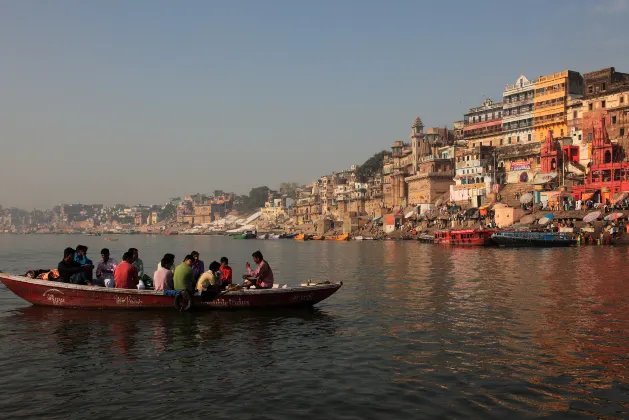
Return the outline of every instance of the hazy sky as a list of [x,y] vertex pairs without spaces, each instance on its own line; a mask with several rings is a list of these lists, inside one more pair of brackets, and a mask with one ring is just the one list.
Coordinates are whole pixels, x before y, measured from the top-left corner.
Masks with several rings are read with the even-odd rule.
[[488,1],[352,1],[236,1],[69,1],[0,0],[0,206],[50,207],[58,203],[159,203],[174,195],[220,188],[242,193],[258,185],[276,186],[283,181],[308,182],[326,173],[360,163],[395,140],[407,139],[413,119],[420,114],[426,126],[450,126],[470,107],[480,105],[484,97],[499,99],[505,84],[514,82],[522,72],[529,78],[566,69],[586,72],[609,66],[629,72],[629,38],[626,34],[629,0],[545,0],[522,2]]

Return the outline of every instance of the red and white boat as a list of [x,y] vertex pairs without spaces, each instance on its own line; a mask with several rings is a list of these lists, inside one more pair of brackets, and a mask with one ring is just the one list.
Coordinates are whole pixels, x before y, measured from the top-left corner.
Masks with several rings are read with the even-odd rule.
[[465,229],[461,230],[448,230],[436,231],[434,234],[434,243],[438,244],[464,246],[487,246],[496,245],[491,236],[498,231],[497,230],[487,229]]
[[[52,306],[68,308],[103,309],[175,309],[175,297],[170,293],[160,291],[120,289],[91,286],[84,286],[47,280],[34,279],[0,273],[0,279],[11,292],[34,305]],[[304,284],[298,287],[287,287],[268,289],[255,289],[224,292],[212,301],[203,302],[200,296],[192,296],[192,310],[238,309],[248,309],[311,306],[326,299],[337,291],[343,283],[333,284]]]

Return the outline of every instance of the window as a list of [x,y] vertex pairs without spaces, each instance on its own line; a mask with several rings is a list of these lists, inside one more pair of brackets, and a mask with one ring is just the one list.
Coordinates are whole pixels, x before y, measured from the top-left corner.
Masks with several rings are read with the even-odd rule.
[[624,137],[625,133],[625,129],[623,128],[621,128],[620,131],[620,136],[623,137]]
[[531,139],[531,134],[528,134],[528,139],[527,139],[530,143]]
[[589,85],[591,86],[588,86],[588,93],[593,93],[593,86]]
[[601,91],[605,91],[606,89],[606,83],[602,83],[601,86]]
[[503,145],[503,139],[500,139],[500,145]]
[[592,133],[588,133],[588,142],[592,142]]
[[578,136],[578,140],[581,141],[582,140],[582,136],[580,133]]
[[617,120],[617,117],[616,116],[612,116],[611,121],[612,119],[612,124],[616,124]]
[[593,110],[593,105],[594,104],[590,103],[588,105],[588,110],[591,111]]
[[511,144],[511,137],[508,137],[508,144]]
[[602,101],[601,102],[601,108],[605,108],[606,106],[606,101],[604,100]]
[[489,146],[491,147],[493,145],[493,141],[489,141]]
[[577,111],[573,111],[573,119],[576,119],[577,117]]
[[622,105],[624,102],[624,96],[620,96],[619,101]]
[[519,144],[520,140],[520,136],[517,136],[517,141]]
[[564,129],[561,129],[560,132],[560,136],[563,137],[564,135]]

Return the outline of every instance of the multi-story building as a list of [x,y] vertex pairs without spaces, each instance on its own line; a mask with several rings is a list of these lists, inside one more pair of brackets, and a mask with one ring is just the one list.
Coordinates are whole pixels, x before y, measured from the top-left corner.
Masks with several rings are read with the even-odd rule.
[[450,186],[450,200],[457,203],[479,207],[486,202],[492,185],[493,163],[494,156],[492,153],[494,148],[487,146],[477,146],[473,148],[460,148],[456,150],[455,167],[456,174],[454,178],[455,184]]
[[615,71],[615,67],[611,67],[584,74],[584,81],[585,91],[583,103],[583,134],[588,143],[592,143],[595,132],[595,128],[599,121],[604,120],[606,130],[610,139],[618,143],[624,148],[629,147],[629,74]]
[[451,136],[454,142],[459,141],[464,139],[464,123],[463,119],[458,121],[454,121],[453,125],[453,129],[451,132]]
[[556,73],[539,77],[535,86],[534,122],[535,136],[536,141],[543,142],[547,135],[550,129],[555,139],[569,136],[568,132],[566,111],[568,102],[572,98],[578,98],[583,96],[583,78],[578,72],[567,70]]
[[620,145],[612,143],[608,134],[604,118],[601,118],[594,126],[592,142],[592,158],[590,171],[588,173],[584,185],[574,186],[572,191],[575,198],[585,200],[591,199],[595,202],[605,202],[609,199],[612,203],[617,199],[619,194],[629,192],[629,162],[622,160],[623,155]]
[[481,145],[486,146],[495,146],[499,145],[502,139],[502,129],[503,107],[502,102],[498,103],[494,103],[491,99],[487,98],[480,107],[471,108],[464,116],[464,140],[466,140],[469,146],[474,147]]
[[414,154],[411,145],[402,141],[397,141],[393,143],[391,156],[385,156],[383,164],[383,190],[384,206],[387,208],[392,208],[396,206],[404,206],[407,198],[407,190],[404,178],[414,171],[415,164],[414,161]]
[[533,141],[535,137],[533,122],[534,116],[534,98],[536,81],[527,79],[524,75],[520,75],[514,84],[507,85],[503,93],[503,101],[502,126],[503,138],[500,144],[494,146],[524,143]]

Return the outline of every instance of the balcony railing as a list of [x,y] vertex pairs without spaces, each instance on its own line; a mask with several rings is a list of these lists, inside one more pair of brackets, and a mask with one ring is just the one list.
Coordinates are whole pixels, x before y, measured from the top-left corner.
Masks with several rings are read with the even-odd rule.
[[537,126],[549,124],[560,122],[565,122],[566,118],[564,114],[563,116],[559,116],[551,118],[538,119],[536,118],[533,126]]
[[508,101],[503,102],[503,109],[508,109],[519,106],[524,105],[528,105],[534,102],[534,97],[529,97],[531,98],[526,98],[522,100],[508,102]]
[[444,178],[450,178],[454,177],[455,171],[453,170],[449,170],[451,171],[429,172],[421,172],[407,178],[406,180],[416,180],[430,178],[435,178],[439,177]]
[[582,126],[582,118],[578,118],[568,121],[568,128],[569,130],[573,129],[580,130]]

